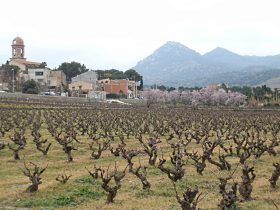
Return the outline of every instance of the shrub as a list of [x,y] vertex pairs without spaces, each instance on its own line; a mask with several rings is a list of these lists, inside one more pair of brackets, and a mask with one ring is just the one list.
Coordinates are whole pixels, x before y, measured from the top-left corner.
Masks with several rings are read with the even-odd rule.
[[38,84],[32,79],[33,80],[29,80],[25,82],[24,82],[22,91],[23,93],[32,94],[38,94],[39,92]]

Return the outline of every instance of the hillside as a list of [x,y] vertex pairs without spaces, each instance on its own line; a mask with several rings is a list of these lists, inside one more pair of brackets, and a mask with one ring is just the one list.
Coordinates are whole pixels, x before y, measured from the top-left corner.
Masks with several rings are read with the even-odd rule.
[[155,83],[173,86],[205,86],[212,83],[223,83],[239,85],[254,85],[259,84],[271,79],[279,74],[278,67],[280,70],[280,55],[270,56],[242,56],[223,48],[219,47],[203,55],[177,42],[168,42],[156,50],[150,55],[137,63],[137,64],[134,68],[142,75],[144,76],[144,81],[146,85],[156,84]]
[[255,71],[245,70],[241,72],[239,71],[231,72],[216,74],[210,77],[205,77],[204,79],[200,79],[193,82],[197,86],[203,86],[203,84],[220,83],[224,83],[230,86],[243,86],[245,85],[250,86],[265,85],[270,86],[272,82],[267,82],[274,79],[271,78],[280,77],[280,69],[265,69],[263,66],[264,70],[259,71]]
[[271,89],[280,88],[280,77],[276,77],[278,78],[273,78],[259,84],[257,85],[260,86],[265,85],[271,88]]

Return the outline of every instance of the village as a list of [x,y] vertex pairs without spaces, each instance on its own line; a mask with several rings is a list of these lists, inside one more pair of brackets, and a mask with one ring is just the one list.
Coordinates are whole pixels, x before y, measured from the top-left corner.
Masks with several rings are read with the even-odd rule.
[[19,37],[17,37],[12,40],[11,51],[12,49],[12,56],[5,65],[0,66],[0,92],[7,92],[16,93],[22,92],[24,83],[31,80],[36,82],[40,88],[40,95],[54,95],[72,97],[77,97],[90,98],[98,100],[105,100],[107,95],[120,95],[125,98],[137,98],[137,82],[129,79],[114,79],[106,78],[98,79],[96,71],[90,70],[72,77],[70,81],[67,81],[65,73],[61,70],[48,68],[46,62],[36,62],[27,60],[25,56],[25,45],[23,39]]

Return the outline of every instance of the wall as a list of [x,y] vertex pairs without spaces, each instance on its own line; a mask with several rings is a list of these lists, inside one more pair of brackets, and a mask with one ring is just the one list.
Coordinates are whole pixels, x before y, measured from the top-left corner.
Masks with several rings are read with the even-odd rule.
[[95,71],[88,71],[86,72],[81,74],[76,76],[77,77],[74,77],[71,79],[73,83],[74,82],[83,81],[88,82],[93,84],[93,85],[95,89],[97,79],[97,75]]
[[50,71],[50,81],[49,86],[54,87],[61,87],[62,85],[66,86],[67,85],[66,82],[66,77],[63,71],[59,70],[58,71],[54,70],[56,71],[52,70],[54,71]]
[[19,67],[21,71],[25,71],[26,69],[26,65],[21,63],[17,62],[17,60],[12,60],[9,62],[9,66],[10,65],[18,66]]
[[108,92],[106,93],[123,94],[129,97],[130,98],[135,97],[135,83],[134,81],[124,80],[112,80],[108,83],[102,83],[104,91]]
[[43,85],[49,85],[50,81],[50,71],[49,69],[45,69],[41,68],[42,69],[28,69],[28,77],[30,81],[32,79],[39,83]]
[[79,91],[83,93],[86,93],[91,90],[94,90],[94,85],[92,83],[83,81],[76,81],[78,82],[73,82],[68,86],[70,91]]

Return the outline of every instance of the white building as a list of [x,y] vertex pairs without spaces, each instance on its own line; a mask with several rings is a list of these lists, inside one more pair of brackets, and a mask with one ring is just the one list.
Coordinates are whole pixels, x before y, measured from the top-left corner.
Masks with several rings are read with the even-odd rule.
[[50,83],[50,72],[52,71],[46,68],[39,68],[37,69],[28,69],[28,79],[30,80],[34,79],[33,80],[41,84],[42,85],[49,85]]

